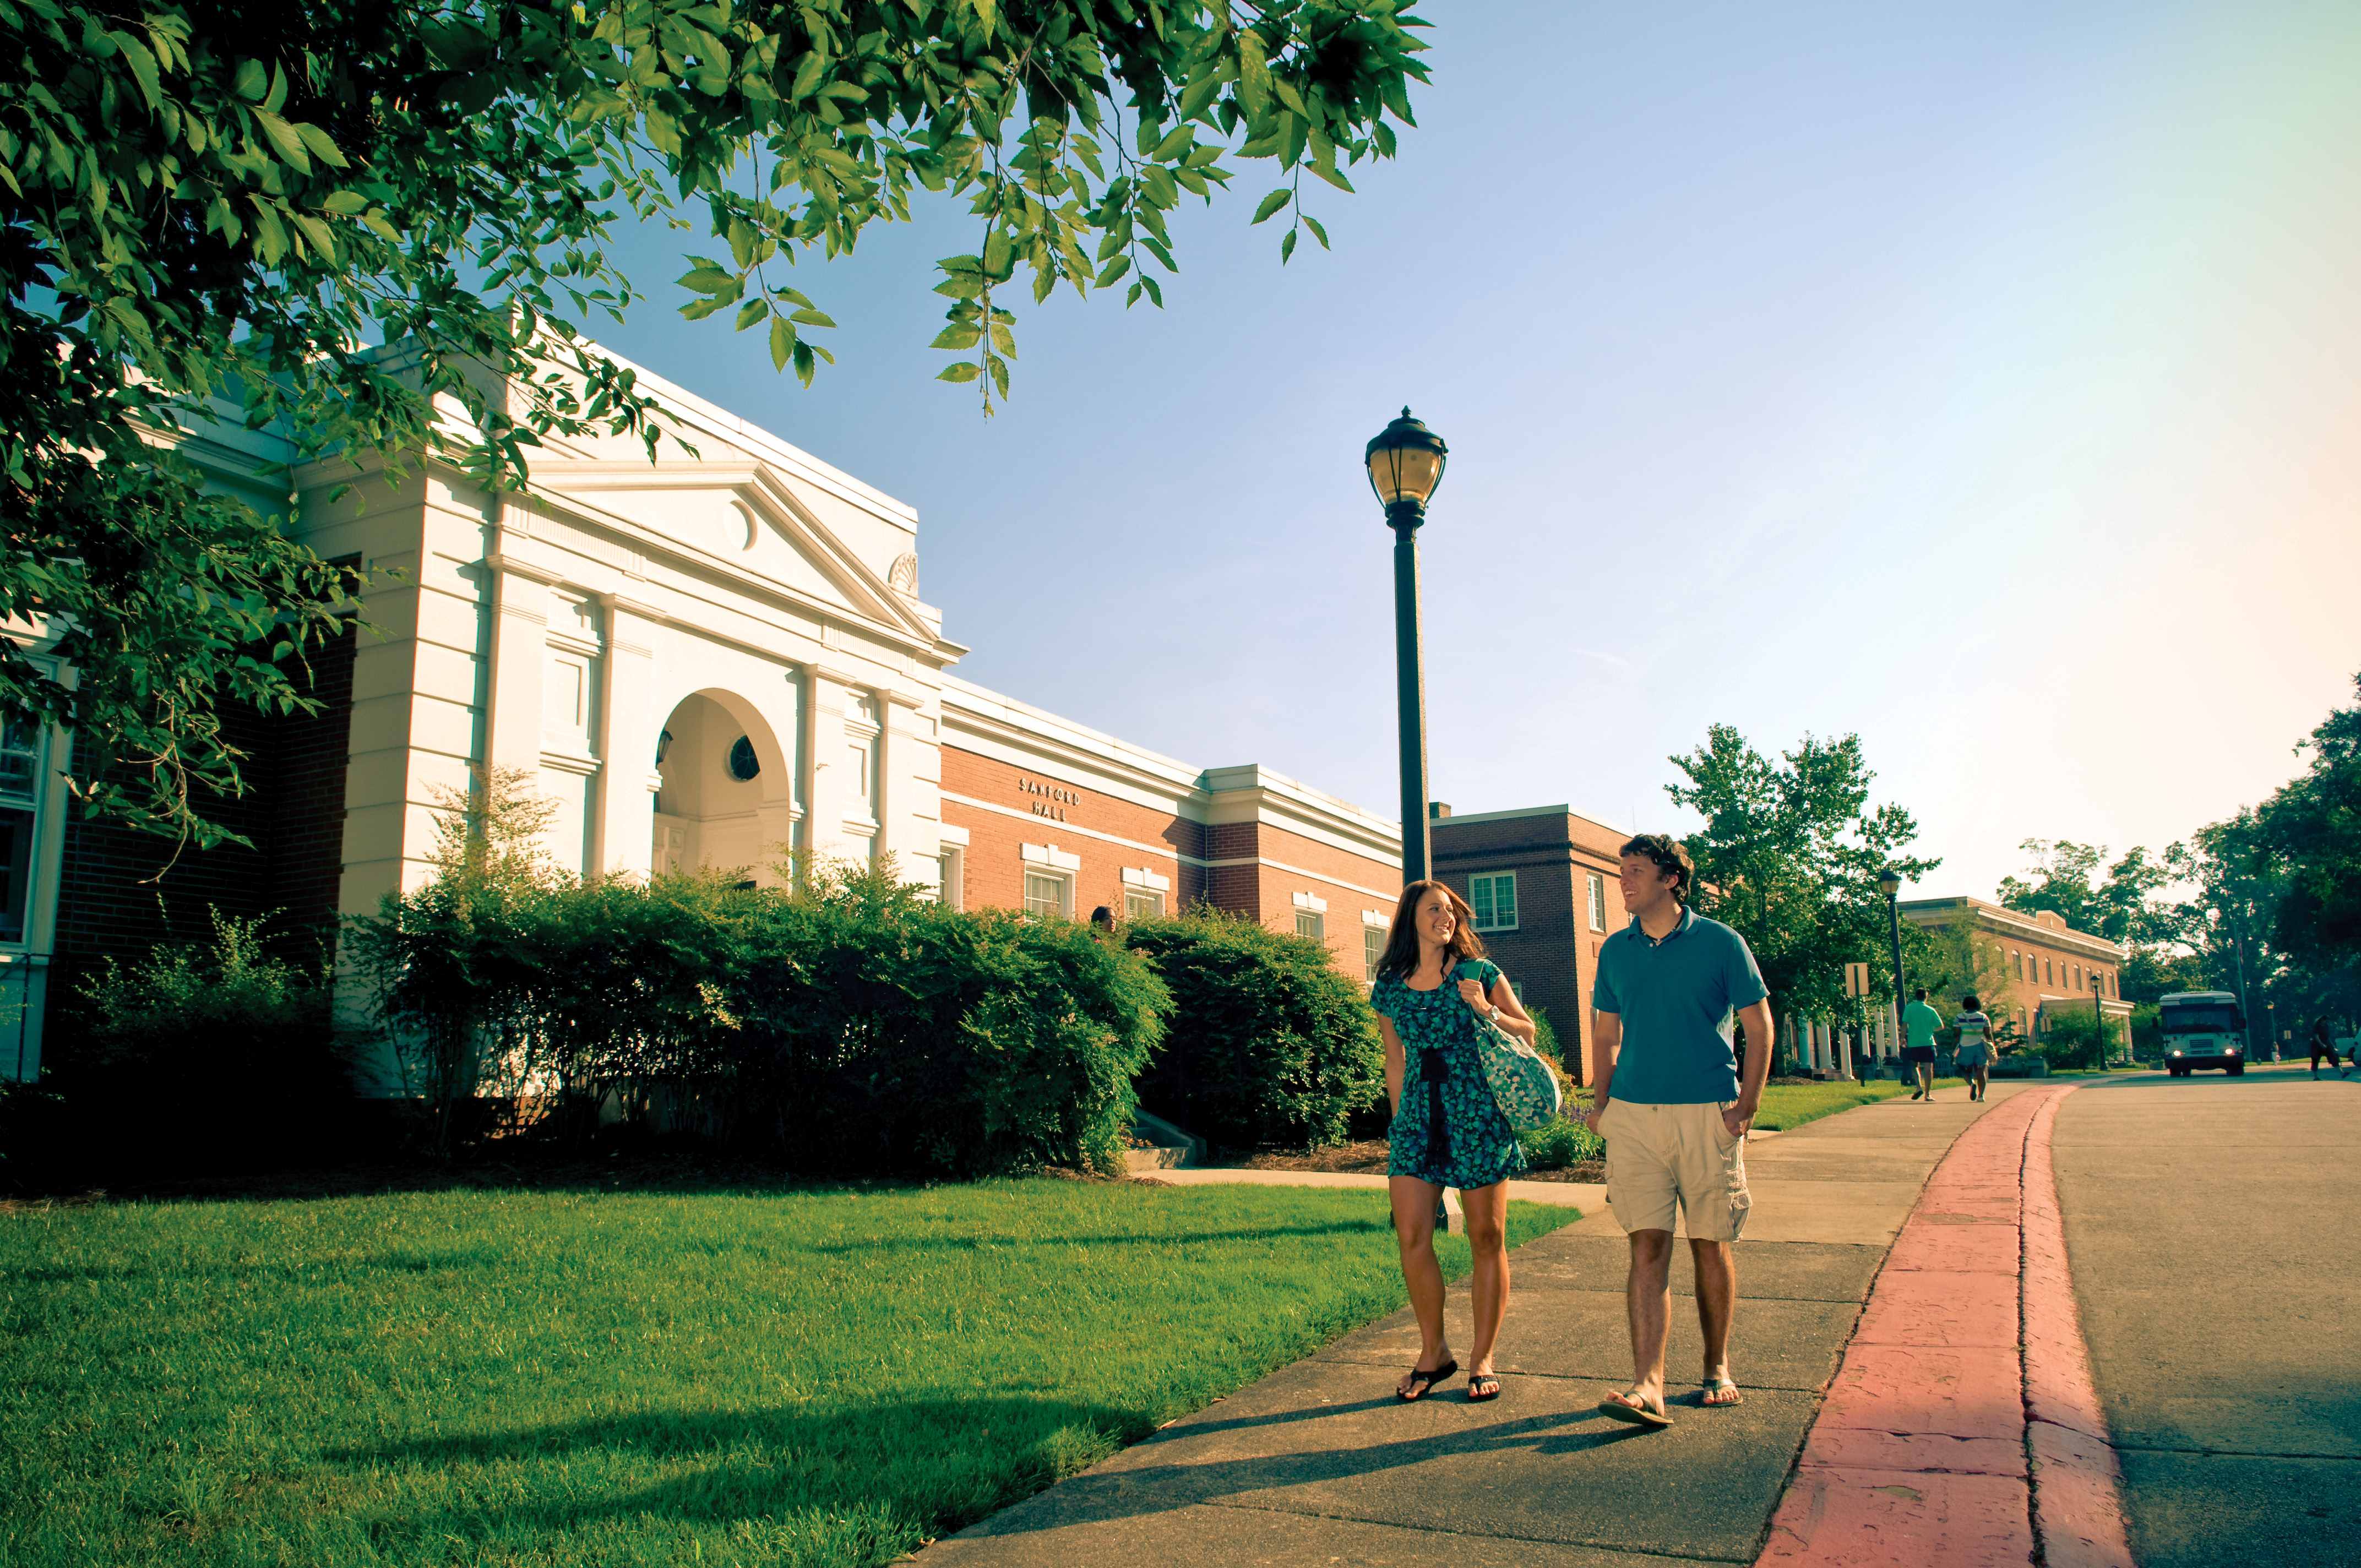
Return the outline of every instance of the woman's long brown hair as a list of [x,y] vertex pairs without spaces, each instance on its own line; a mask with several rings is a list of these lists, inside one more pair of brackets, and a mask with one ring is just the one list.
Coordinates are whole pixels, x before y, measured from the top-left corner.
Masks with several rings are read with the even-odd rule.
[[1455,962],[1485,958],[1487,948],[1474,930],[1472,907],[1455,891],[1440,881],[1421,880],[1405,886],[1389,926],[1387,942],[1378,967],[1378,977],[1405,977],[1415,970],[1422,953],[1414,918],[1417,908],[1428,890],[1441,891],[1455,916],[1454,934],[1445,947]]

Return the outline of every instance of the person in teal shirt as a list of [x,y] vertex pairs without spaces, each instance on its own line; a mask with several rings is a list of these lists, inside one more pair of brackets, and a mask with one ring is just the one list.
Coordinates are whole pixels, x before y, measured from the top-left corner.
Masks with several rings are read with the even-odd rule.
[[1942,1026],[1942,1015],[1927,1002],[1927,991],[1922,987],[1915,990],[1915,1000],[1902,1011],[1902,1023],[1905,1033],[1905,1063],[1913,1069],[1917,1085],[1910,1098],[1932,1102],[1936,1052],[1935,1032]]

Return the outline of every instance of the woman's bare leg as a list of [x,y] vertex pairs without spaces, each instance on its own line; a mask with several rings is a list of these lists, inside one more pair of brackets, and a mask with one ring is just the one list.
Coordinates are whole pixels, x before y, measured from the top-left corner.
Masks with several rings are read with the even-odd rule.
[[1469,1376],[1491,1372],[1497,1338],[1504,1315],[1510,1287],[1510,1273],[1505,1244],[1506,1182],[1500,1182],[1480,1189],[1462,1190],[1461,1196],[1466,1233],[1473,1256],[1471,1288],[1475,1336]]
[[[1444,1327],[1444,1286],[1433,1246],[1434,1212],[1443,1190],[1438,1185],[1399,1175],[1389,1179],[1389,1190],[1403,1275],[1422,1342],[1416,1369],[1430,1370],[1451,1359]],[[1407,1395],[1411,1390],[1411,1379],[1406,1376],[1398,1388]]]

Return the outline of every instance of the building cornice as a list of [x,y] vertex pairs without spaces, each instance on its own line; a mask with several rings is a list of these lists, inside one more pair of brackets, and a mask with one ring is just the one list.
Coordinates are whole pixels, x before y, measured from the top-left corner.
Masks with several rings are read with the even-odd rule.
[[1980,929],[2024,942],[2044,945],[2118,964],[2123,961],[2124,949],[2108,939],[2068,927],[2048,926],[2023,913],[1970,896],[1904,900],[1897,905],[1903,916],[1922,924],[1967,912]]

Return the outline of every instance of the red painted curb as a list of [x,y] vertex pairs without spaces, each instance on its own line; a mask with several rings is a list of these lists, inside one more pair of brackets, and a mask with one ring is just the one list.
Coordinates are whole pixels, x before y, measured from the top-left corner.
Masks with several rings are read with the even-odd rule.
[[2120,1477],[2089,1371],[2066,1260],[2048,1146],[2058,1103],[2078,1084],[2030,1090],[2002,1102],[1963,1131],[1930,1178],[1877,1280],[1773,1519],[1757,1567],[1833,1568],[1838,1564],[2027,1565],[2040,1557],[2049,1568],[2131,1568],[2120,1500]]
[[2042,1104],[2027,1135],[2025,1178],[2024,1353],[2034,1521],[2047,1568],[2134,1568],[2122,1498],[2122,1475],[2096,1392],[2071,1281],[2055,1179],[2050,1137],[2061,1096]]

